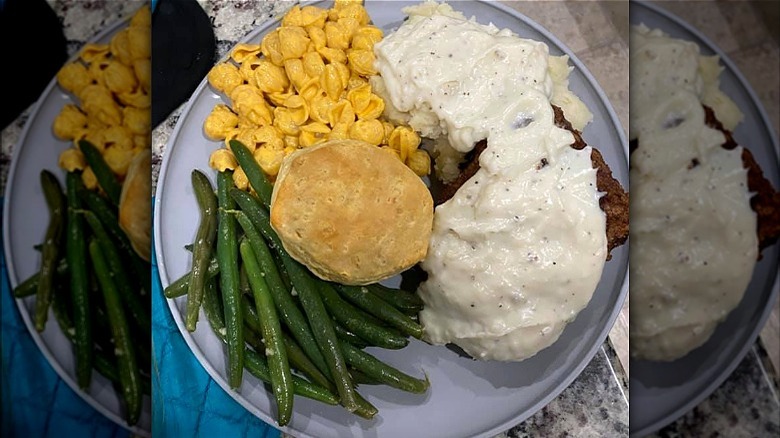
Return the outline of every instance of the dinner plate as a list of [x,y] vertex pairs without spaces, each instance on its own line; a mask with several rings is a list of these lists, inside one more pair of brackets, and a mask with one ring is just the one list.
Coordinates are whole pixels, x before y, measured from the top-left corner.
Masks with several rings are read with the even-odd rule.
[[[753,345],[771,310],[778,293],[779,283],[777,270],[780,247],[773,245],[763,251],[763,257],[756,267],[744,297],[740,303],[719,326],[707,342],[681,359],[668,363],[634,360],[630,361],[630,434],[636,437],[647,435],[675,421],[704,400],[724,382],[742,360]],[[736,141],[750,150],[775,188],[780,186],[778,163],[778,141],[762,105],[745,79],[725,53],[689,24],[660,7],[651,4],[632,2],[630,8],[631,25],[643,23],[649,27],[661,29],[674,37],[693,41],[700,46],[702,55],[719,55],[724,69],[720,77],[722,91],[734,100],[745,116],[734,132]]]
[[[61,151],[71,146],[71,142],[60,140],[53,135],[52,124],[65,105],[71,103],[77,104],[70,95],[59,86],[55,77],[48,85],[35,105],[15,147],[6,187],[3,217],[3,238],[9,278],[12,289],[38,271],[41,262],[39,253],[33,246],[43,242],[49,219],[48,210],[40,183],[40,173],[42,169],[50,169],[65,188],[65,175],[58,165],[58,159]],[[47,360],[64,382],[78,394],[90,405],[116,423],[141,436],[150,436],[151,424],[151,399],[145,397],[142,415],[136,427],[129,427],[124,419],[121,398],[114,388],[112,383],[97,372],[93,372],[93,379],[87,392],[80,390],[76,382],[75,371],[75,360],[71,343],[64,335],[50,310],[46,329],[40,333],[35,330],[32,320],[35,297],[15,300],[21,316],[31,336]],[[93,38],[90,42],[107,44],[113,35],[127,26],[129,18],[115,23]],[[68,62],[78,59],[76,54]]]
[[[547,404],[574,380],[602,345],[621,307],[628,288],[628,248],[624,246],[614,251],[612,260],[606,264],[601,280],[589,304],[566,329],[556,343],[528,360],[513,363],[470,360],[443,346],[433,346],[414,340],[403,351],[371,350],[378,358],[414,376],[428,375],[431,388],[423,395],[408,394],[388,387],[368,386],[360,390],[380,411],[375,420],[363,420],[342,409],[297,397],[291,423],[281,430],[294,436],[332,437],[398,437],[402,436],[451,437],[492,436],[520,423]],[[205,138],[202,127],[204,120],[221,97],[212,90],[204,78],[182,113],[167,145],[157,186],[154,222],[154,238],[159,270],[163,286],[185,274],[190,269],[190,257],[183,247],[193,241],[199,220],[198,208],[189,178],[193,168],[202,170],[215,182],[215,173],[207,165],[210,153],[222,144]],[[584,131],[585,140],[602,151],[617,178],[627,187],[628,175],[626,138],[617,117],[603,92],[587,70],[559,40],[530,19],[503,5],[491,2],[454,2],[453,7],[485,24],[491,22],[501,28],[510,28],[521,36],[548,43],[552,55],[568,54],[574,67],[570,86],[594,113],[594,120]],[[168,301],[174,320],[186,342],[203,366],[219,385],[245,408],[269,424],[275,425],[275,405],[269,393],[259,381],[247,373],[239,391],[230,390],[226,382],[224,349],[206,322],[201,322],[195,332],[189,333],[183,326],[186,297]],[[401,7],[419,2],[367,2],[366,6],[373,22],[387,33],[398,27],[404,18]],[[278,26],[278,20],[263,25],[246,36],[242,42],[259,43],[266,33]],[[328,3],[313,3],[327,8]]]

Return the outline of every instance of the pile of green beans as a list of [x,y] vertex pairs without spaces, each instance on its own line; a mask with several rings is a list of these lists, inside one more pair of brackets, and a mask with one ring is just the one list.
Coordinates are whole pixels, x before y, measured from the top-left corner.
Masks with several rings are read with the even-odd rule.
[[197,169],[192,172],[193,186],[200,209],[200,222],[196,241],[192,247],[192,270],[165,288],[164,295],[170,299],[187,296],[187,329],[194,332],[201,306],[212,329],[227,347],[226,376],[231,387],[238,390],[244,369],[268,385],[277,406],[277,423],[281,426],[288,424],[293,412],[293,394],[330,404],[340,404],[345,409],[365,418],[373,418],[379,411],[356,391],[359,384],[385,385],[412,393],[424,393],[429,385],[427,378],[417,378],[401,372],[363,350],[367,346],[399,350],[407,345],[410,337],[421,338],[423,330],[415,318],[423,304],[415,294],[378,285],[355,287],[326,282],[315,276],[286,252],[269,221],[269,208],[272,186],[246,147],[238,141],[231,141],[230,146],[254,190],[254,194],[233,187],[231,170],[218,173],[216,194],[206,175]]
[[[82,391],[89,391],[96,371],[115,384],[124,403],[125,419],[130,426],[139,421],[143,407],[144,396],[151,393],[151,309],[148,291],[150,283],[144,281],[144,270],[148,278],[152,266],[137,255],[119,225],[116,200],[111,198],[121,186],[110,171],[96,173],[102,192],[89,191],[83,185],[80,171],[68,172],[65,181],[65,192],[53,173],[47,170],[41,171],[41,183],[49,211],[49,223],[44,242],[40,245],[41,261],[39,271],[13,289],[16,298],[35,298],[34,325],[39,332],[47,328],[50,309],[59,328],[73,345],[76,367],[76,380]],[[91,144],[84,142],[82,146],[89,161],[102,160],[102,155],[93,153]]]

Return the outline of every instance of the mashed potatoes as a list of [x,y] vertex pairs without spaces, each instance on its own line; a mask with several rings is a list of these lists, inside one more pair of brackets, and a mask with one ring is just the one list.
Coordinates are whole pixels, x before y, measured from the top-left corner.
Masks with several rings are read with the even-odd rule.
[[[457,99],[476,111],[480,108],[489,108],[494,101],[490,97],[491,80],[497,72],[478,71],[489,67],[497,60],[487,55],[495,45],[503,59],[492,67],[524,59],[528,60],[512,66],[512,70],[500,71],[504,80],[512,73],[518,73],[517,82],[536,80],[535,87],[548,97],[549,102],[563,109],[567,119],[575,129],[582,130],[592,119],[592,114],[578,97],[568,89],[568,76],[572,68],[568,64],[568,56],[550,56],[544,44],[520,39],[509,30],[501,30],[492,25],[482,25],[466,18],[447,4],[429,1],[403,10],[410,16],[391,41],[375,47],[381,76],[373,76],[370,80],[375,92],[385,100],[385,116],[394,123],[408,125],[425,137],[435,140],[434,152],[436,176],[445,183],[454,179],[459,172],[457,165],[462,161],[464,153],[472,149],[476,142],[486,138],[486,129],[471,131],[456,128],[465,121],[439,117],[439,108],[432,108],[427,96],[418,96],[425,79],[414,72],[425,74],[432,62],[444,76],[437,78],[439,86],[447,87],[473,73],[472,79],[482,81],[473,85],[483,93],[458,96],[448,94],[449,100]],[[401,84],[399,74],[389,73],[394,68],[409,70],[404,79],[412,84]],[[415,37],[425,37],[428,44],[416,46]],[[407,49],[414,49],[415,59],[404,59]],[[463,138],[453,138],[450,133],[458,133]],[[446,72],[441,69],[446,65],[452,69]],[[523,41],[527,46],[520,47],[517,41]]]

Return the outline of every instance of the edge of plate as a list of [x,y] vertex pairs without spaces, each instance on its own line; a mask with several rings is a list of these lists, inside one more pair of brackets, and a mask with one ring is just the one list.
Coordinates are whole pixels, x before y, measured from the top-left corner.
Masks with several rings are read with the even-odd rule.
[[[768,305],[762,313],[746,344],[742,347],[721,372],[703,391],[691,399],[674,413],[667,415],[648,426],[637,431],[630,431],[630,437],[641,437],[655,432],[679,419],[703,401],[718,389],[732,374],[745,357],[754,344],[772,311],[772,306]],[[673,22],[698,38],[711,50],[720,57],[721,61],[734,75],[739,83],[747,92],[761,117],[761,121],[769,135],[776,161],[778,157],[778,137],[774,130],[769,123],[768,115],[754,91],[741,72],[724,52],[700,31],[673,13],[659,6],[646,1],[631,0],[632,3],[636,3]],[[767,305],[772,304],[777,300],[780,289],[780,271],[775,275]]]
[[[576,366],[571,374],[523,415],[516,417],[479,434],[476,438],[488,437],[504,431],[532,416],[556,397],[574,381],[591,361],[605,341],[619,314],[628,293],[629,275],[627,269],[618,298],[604,328],[595,339],[599,340],[586,353],[586,360]],[[499,10],[510,15],[542,34],[553,42],[564,52],[594,90],[606,108],[623,148],[623,157],[628,163],[628,144],[625,131],[611,103],[591,73],[563,42],[542,26],[523,14],[503,4],[484,0],[476,0],[481,3]],[[159,223],[161,204],[164,194],[163,185],[158,183],[166,176],[169,160],[164,159],[159,174],[155,198],[154,219],[154,240],[159,275],[163,288],[170,284],[160,243],[162,238]],[[219,374],[207,360],[199,360],[215,382],[243,407],[276,429],[295,436],[309,438],[310,435],[287,426],[279,427],[273,419],[253,405],[243,396],[235,396],[226,383],[213,377]],[[183,329],[183,322],[179,314],[175,310],[175,300],[166,299],[170,311],[187,345],[203,359],[201,352],[190,333]],[[281,15],[248,33],[238,42],[245,42],[281,21]],[[177,123],[166,145],[166,149],[175,143],[182,125]],[[193,95],[201,93],[208,83],[205,77],[193,93]],[[182,111],[181,116],[189,113],[194,102],[190,99]],[[323,3],[323,1],[304,3],[309,4]]]
[[[25,299],[12,297],[28,331],[39,350],[56,373],[67,385],[89,405],[114,423],[127,430],[145,437],[151,437],[151,431],[135,426],[129,426],[124,418],[109,410],[101,404],[89,393],[80,389],[78,385],[71,375],[66,372],[50,352],[40,335],[35,328],[24,303]],[[44,97],[49,95],[57,84],[56,75],[51,80],[35,103],[15,145],[10,167],[6,182],[4,197],[6,201],[3,206],[3,249],[5,256],[8,276],[11,287],[10,293],[19,284],[16,274],[13,258],[11,257],[9,216],[10,212],[10,195],[13,191],[13,181],[15,176],[19,157],[29,130],[39,111]],[[116,22],[91,38],[90,42],[97,41],[115,32],[130,20],[129,16]],[[79,56],[80,49],[65,62],[69,63],[75,61]]]

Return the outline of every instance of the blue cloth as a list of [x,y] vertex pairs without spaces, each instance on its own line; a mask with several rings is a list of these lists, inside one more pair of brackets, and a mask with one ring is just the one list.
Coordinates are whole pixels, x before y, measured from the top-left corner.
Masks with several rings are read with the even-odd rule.
[[[234,400],[210,377],[186,344],[174,321],[163,293],[155,257],[154,253],[152,259],[153,289],[153,353],[155,359],[153,365],[153,437],[203,437],[226,436],[237,438],[276,438],[280,435],[277,429],[263,422],[245,409]],[[208,325],[199,325],[199,329],[208,328]]]
[[[2,416],[1,437],[48,438],[74,437],[85,438],[128,438],[131,434],[95,410],[60,379],[38,348],[26,328],[13,298],[6,270],[4,252],[0,250],[0,268],[2,335]],[[236,402],[212,380],[189,349],[177,328],[164,298],[156,264],[153,262],[153,343],[154,351],[153,374],[153,437],[208,437],[221,436],[263,438],[279,438],[279,431],[255,417]]]
[[6,267],[4,251],[0,251],[1,320],[2,336],[0,347],[2,353],[2,436],[32,438],[40,437],[53,438],[68,437],[123,438],[130,436],[129,432],[111,421],[90,406],[59,377],[35,344],[23,321],[13,298]]

